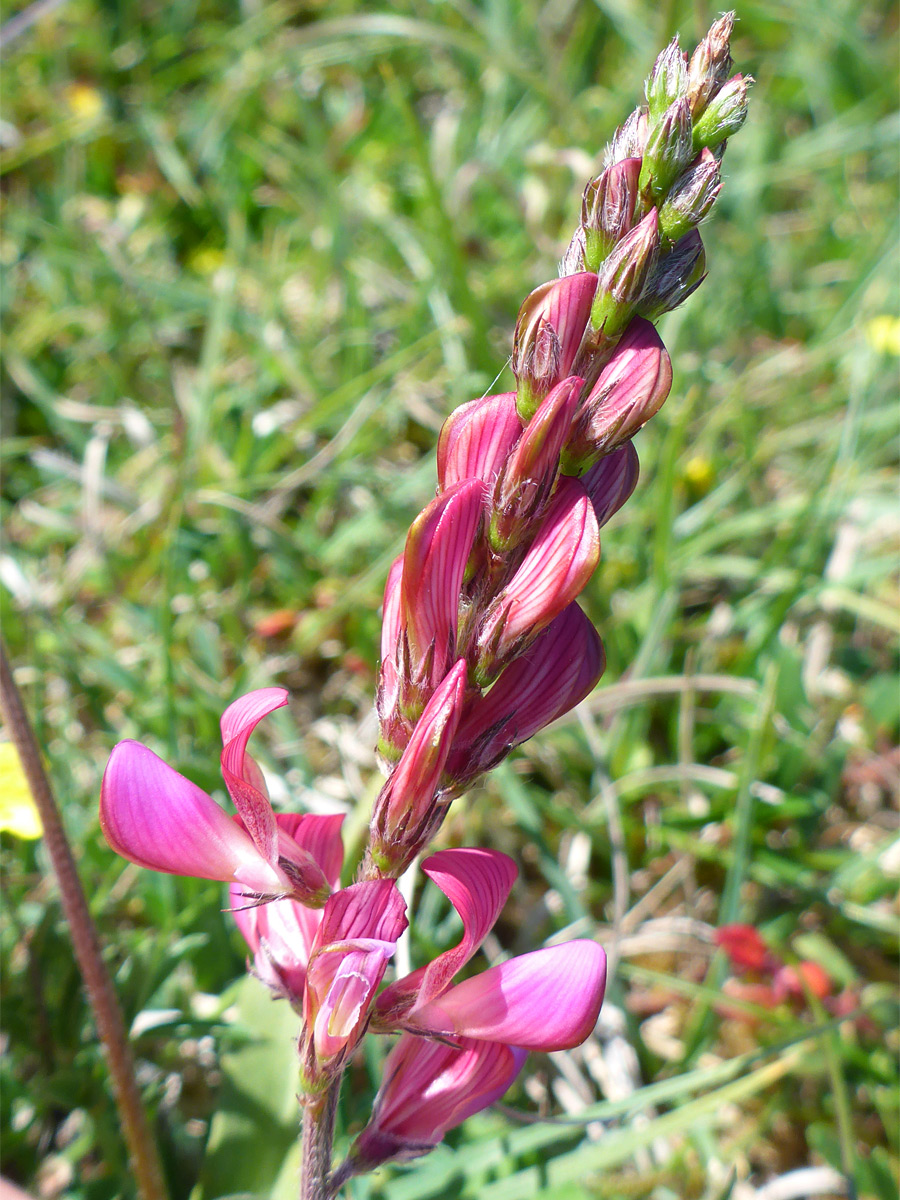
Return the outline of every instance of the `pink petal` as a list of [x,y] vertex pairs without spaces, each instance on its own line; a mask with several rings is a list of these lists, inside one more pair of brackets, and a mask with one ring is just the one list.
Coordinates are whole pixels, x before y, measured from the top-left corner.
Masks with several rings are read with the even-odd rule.
[[579,456],[589,448],[593,455],[607,453],[630,438],[659,410],[669,393],[672,381],[671,361],[662,341],[652,323],[635,317],[628,326],[611,359],[603,369],[597,381],[573,422],[572,441]]
[[505,1042],[530,1049],[555,1050],[571,1048],[582,1043],[589,1035],[597,1020],[605,988],[606,956],[597,943],[585,939],[553,946],[514,958],[459,984],[421,1008],[412,1011],[406,1021],[410,1030],[442,1036],[462,1036],[484,1040]]
[[355,884],[334,893],[327,902],[316,943],[317,949],[334,942],[363,938],[395,942],[408,924],[405,913],[405,903],[393,880],[380,879]]
[[277,900],[267,904],[248,906],[244,890],[238,885],[232,885],[229,891],[229,901],[233,918],[254,956],[253,970],[256,975],[277,994],[288,999],[297,1007],[302,1002],[306,979],[306,968],[312,943],[322,918],[322,910],[311,909],[289,899]]
[[317,1059],[327,1062],[353,1043],[366,1021],[370,1002],[383,977],[388,961],[394,951],[394,943],[360,939],[353,943],[326,947],[311,959],[307,974],[307,997],[314,993],[318,1000],[313,1017],[311,1008],[303,1014],[308,1025],[312,1016],[313,1042]]
[[393,561],[386,581],[383,604],[381,644],[381,655],[382,663],[392,660],[395,653],[397,643],[401,630],[401,594],[400,589],[403,567],[403,557],[402,553]]
[[512,859],[498,851],[476,848],[460,848],[440,851],[430,856],[422,864],[423,871],[447,896],[463,920],[463,938],[457,946],[443,953],[426,966],[395,982],[380,994],[377,1005],[379,1012],[387,1012],[406,997],[414,996],[416,1005],[422,1005],[446,990],[452,979],[478,950],[502,910],[517,875],[517,869]]
[[519,744],[578,704],[594,687],[603,673],[605,658],[600,637],[577,603],[573,602],[556,618],[523,655],[506,668],[487,693],[468,702],[446,765],[447,774],[461,783],[471,780],[492,767],[515,745]]
[[639,477],[639,459],[633,443],[629,441],[601,459],[579,479],[592,501],[599,528],[603,527],[624,504],[634,491]]
[[309,853],[321,869],[330,887],[336,887],[339,880],[344,854],[341,829],[344,819],[343,814],[320,814],[278,813],[276,819],[279,831],[287,834],[298,847]]
[[290,889],[285,876],[265,860],[248,834],[201,789],[174,770],[144,745],[127,739],[114,748],[104,774],[101,791],[100,820],[105,837],[114,850],[142,866],[165,872],[218,880],[240,882],[249,892],[261,895],[279,895]]
[[250,693],[233,702],[224,712],[221,719],[223,746],[221,765],[224,780],[245,826],[266,860],[275,865],[278,858],[275,817],[266,794],[259,787],[261,773],[253,761],[245,761],[247,743],[255,727],[263,717],[288,703],[288,692],[281,688],[263,688]]
[[465,660],[460,658],[434,692],[420,717],[396,767],[382,789],[375,805],[373,825],[381,839],[392,842],[415,830],[430,812],[462,711],[467,672]]
[[539,406],[507,461],[494,491],[490,528],[491,543],[498,552],[519,545],[529,530],[529,526],[540,516],[556,481],[561,450],[567,438],[583,380],[575,376],[564,380],[551,391]]
[[479,479],[489,486],[493,483],[522,432],[522,424],[516,413],[515,392],[484,397],[457,408],[444,423],[439,440],[437,454],[440,491],[444,491],[465,479]]
[[385,1061],[383,1075],[384,1080],[375,1102],[372,1120],[353,1146],[352,1157],[369,1169],[390,1159],[408,1160],[428,1151],[441,1141],[447,1131],[475,1113],[487,1108],[508,1090],[523,1065],[526,1055],[524,1050],[494,1043],[461,1039],[460,1046],[451,1046],[404,1034]]
[[433,647],[432,680],[442,679],[455,654],[458,613],[464,572],[481,519],[484,500],[484,488],[479,480],[465,480],[447,490],[426,507],[412,525],[406,543],[401,589],[403,620],[415,660],[420,663]]
[[541,320],[547,320],[557,336],[559,344],[558,380],[566,378],[570,373],[588,320],[597,283],[597,276],[589,272],[578,272],[540,286],[527,297],[521,308],[517,323],[515,343],[519,356],[527,356],[528,346]]
[[570,604],[584,587],[599,562],[600,551],[599,532],[592,505],[582,484],[572,477],[561,477],[557,490],[535,540],[519,568],[491,605],[478,636],[478,645],[486,661],[486,674],[504,658],[518,653],[565,608]]

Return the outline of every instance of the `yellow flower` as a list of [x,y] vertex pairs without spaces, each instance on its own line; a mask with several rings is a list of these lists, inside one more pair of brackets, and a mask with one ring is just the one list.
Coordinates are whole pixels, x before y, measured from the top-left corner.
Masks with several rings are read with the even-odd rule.
[[40,837],[43,831],[40,817],[36,808],[16,749],[11,742],[3,741],[0,745],[0,830],[6,830],[23,839],[35,839]]
[[690,490],[697,495],[705,495],[713,485],[715,478],[713,466],[709,459],[704,456],[694,456],[687,461],[683,470],[683,477]]
[[81,82],[77,82],[68,86],[65,91],[65,100],[72,115],[85,121],[90,122],[100,116],[104,109],[104,100],[100,92],[91,85]]
[[900,319],[889,314],[882,314],[869,320],[865,326],[866,339],[871,348],[878,353],[900,356]]

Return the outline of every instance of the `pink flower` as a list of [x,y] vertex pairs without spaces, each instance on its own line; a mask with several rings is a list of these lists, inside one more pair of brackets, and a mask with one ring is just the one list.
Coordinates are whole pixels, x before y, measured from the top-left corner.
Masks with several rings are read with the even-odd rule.
[[371,825],[371,852],[381,870],[398,876],[433,833],[433,821],[445,765],[463,709],[467,672],[466,660],[459,659],[435,690],[414,728],[402,755],[376,800]]
[[446,766],[446,772],[460,792],[471,785],[472,781],[502,760],[512,747],[519,744],[578,704],[593,690],[603,673],[605,658],[600,636],[577,603],[573,602],[557,616],[520,657],[504,669],[491,688],[467,701]]
[[238,811],[238,820],[229,817],[209,795],[174,770],[143,744],[126,739],[114,748],[104,774],[101,791],[100,820],[105,837],[114,850],[137,864],[164,872],[219,880],[241,885],[245,896],[259,899],[291,895],[304,903],[321,907],[331,888],[316,859],[276,823],[261,771],[246,751],[247,740],[262,717],[287,703],[288,695],[284,689],[268,688],[252,692],[234,702],[221,717],[223,748],[220,761],[224,780]]
[[523,542],[543,514],[558,475],[561,450],[568,437],[583,380],[576,375],[558,383],[541,403],[508,458],[493,490],[492,509],[488,531],[491,546],[498,553],[508,552]]
[[583,485],[573,477],[562,477],[537,534],[519,567],[488,608],[477,638],[479,657],[475,677],[484,684],[492,680],[503,663],[518,657],[546,626],[576,598],[594,572],[600,557],[599,529],[592,505]]
[[[288,999],[296,1008],[302,1004],[306,980],[306,969],[313,942],[323,918],[323,910],[308,907],[286,897],[263,905],[247,904],[243,890],[239,884],[232,884],[229,893],[234,919],[253,954],[255,974],[278,995]],[[296,844],[310,853],[320,867],[330,887],[335,888],[338,884],[343,857],[343,848],[340,832],[343,815],[276,814],[278,827],[291,836]]]
[[479,479],[491,488],[524,430],[516,411],[515,392],[489,396],[468,403],[455,410],[445,421],[440,434],[437,452],[437,464],[439,485],[441,492],[466,479]]
[[571,436],[564,452],[564,470],[570,462],[586,466],[629,440],[660,408],[668,395],[672,381],[671,362],[660,337],[650,322],[635,317],[628,326],[615,351],[573,419]]
[[304,1026],[301,1056],[309,1083],[323,1069],[333,1069],[352,1051],[368,1022],[370,1005],[399,937],[407,926],[404,901],[393,880],[381,879],[356,884],[333,894],[326,903],[323,916],[312,943],[306,970],[306,986],[304,998]]
[[520,310],[515,333],[512,365],[518,384],[517,408],[522,421],[529,421],[540,403],[554,386],[571,374],[588,320],[597,285],[597,276],[589,272],[578,272],[541,285],[526,298]]
[[384,1081],[375,1100],[372,1119],[353,1146],[348,1165],[355,1174],[367,1171],[389,1160],[408,1161],[431,1151],[451,1128],[497,1101],[508,1089],[520,1071],[527,1054],[526,1050],[495,1043],[460,1038],[454,1045],[432,1042],[404,1033],[384,1064]]
[[606,956],[594,941],[580,940],[555,945],[505,961],[454,986],[450,982],[480,946],[504,904],[515,877],[515,866],[505,854],[480,848],[438,851],[422,864],[423,870],[445,893],[463,920],[464,934],[460,944],[418,970],[389,986],[377,999],[375,1025],[382,1032],[397,1028],[438,1038],[467,1038],[547,1051],[574,1047],[585,1040],[595,1025],[605,990]]

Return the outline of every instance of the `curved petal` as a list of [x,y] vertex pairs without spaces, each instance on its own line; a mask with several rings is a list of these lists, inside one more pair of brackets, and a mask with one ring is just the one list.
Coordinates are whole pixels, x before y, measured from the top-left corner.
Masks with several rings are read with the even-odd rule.
[[484,656],[486,674],[490,675],[498,662],[509,656],[515,656],[566,607],[570,604],[584,587],[597,566],[600,554],[599,530],[592,505],[580,481],[571,477],[562,477],[536,538],[518,569],[490,606],[478,638],[479,648]]
[[606,956],[597,942],[578,940],[539,950],[504,962],[456,986],[407,1016],[408,1029],[441,1036],[463,1036],[482,1040],[506,1042],[527,1048],[547,1051],[571,1048],[585,1041],[596,1023],[605,990]]
[[416,665],[420,665],[429,653],[434,653],[430,676],[435,683],[442,679],[449,663],[456,657],[455,650],[461,589],[464,573],[481,519],[484,505],[484,489],[480,481],[470,479],[457,484],[432,501],[414,521],[406,541],[401,588],[403,621]]
[[453,749],[447,761],[446,773],[459,783],[468,781],[492,767],[514,746],[524,741],[577,704],[593,689],[603,673],[605,660],[602,642],[594,626],[574,601],[548,627],[524,653],[505,669],[487,693],[471,701],[458,727]]
[[580,481],[585,488],[592,502],[597,519],[598,527],[602,528],[630,497],[637,485],[639,474],[639,459],[633,443],[629,441],[601,459],[581,477]]
[[128,740],[119,743],[113,750],[103,778],[100,807],[101,829],[112,848],[135,863],[158,871],[243,884],[248,891],[257,895],[281,895],[290,888],[284,875],[265,860],[247,833],[197,786],[171,768],[143,744]]
[[406,1034],[401,1037],[384,1064],[383,1083],[375,1102],[372,1119],[353,1147],[352,1157],[368,1170],[390,1159],[408,1160],[427,1152],[442,1140],[447,1131],[475,1113],[488,1107],[507,1091],[520,1071],[526,1056],[525,1050],[495,1043],[461,1039],[458,1046],[432,1042]]
[[488,396],[468,403],[455,410],[445,421],[439,438],[437,454],[439,484],[441,492],[466,479],[479,479],[488,486],[492,485],[522,433],[522,424],[516,412],[515,392]]
[[226,709],[221,718],[223,744],[221,767],[225,783],[246,828],[266,860],[274,866],[278,859],[276,826],[274,814],[265,791],[260,787],[261,773],[255,763],[246,754],[247,743],[255,727],[263,717],[288,703],[288,692],[282,688],[264,688],[251,692],[235,701]]
[[421,1006],[445,991],[454,977],[478,950],[502,910],[517,875],[517,868],[512,859],[498,851],[479,848],[459,848],[438,851],[422,862],[422,870],[447,896],[463,921],[463,938],[457,946],[441,954],[428,965],[393,983],[380,994],[377,1003],[378,1012],[387,1012],[406,997],[414,995],[416,1005]]
[[280,833],[286,833],[298,847],[310,854],[321,869],[330,887],[334,888],[338,882],[343,862],[344,850],[341,834],[341,829],[344,819],[344,814],[277,813],[275,818]]

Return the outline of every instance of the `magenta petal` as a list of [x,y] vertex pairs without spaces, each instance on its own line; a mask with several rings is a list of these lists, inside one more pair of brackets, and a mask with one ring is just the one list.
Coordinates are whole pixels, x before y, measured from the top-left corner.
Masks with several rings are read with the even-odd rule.
[[511,653],[516,654],[576,598],[596,568],[600,554],[599,532],[593,508],[585,490],[576,478],[562,477],[536,538],[519,568],[491,605],[478,638],[479,647],[489,658],[501,660]]
[[466,661],[460,658],[435,690],[418,721],[398,764],[385,784],[376,802],[373,824],[383,839],[392,840],[403,831],[415,829],[430,811],[455,734],[462,710],[467,676]]
[[275,816],[279,831],[287,834],[298,847],[309,853],[321,869],[328,883],[332,888],[337,885],[343,861],[344,851],[341,835],[341,827],[344,820],[343,814],[318,814],[279,813]]
[[486,484],[492,485],[522,433],[522,424],[516,412],[515,393],[505,393],[485,397],[457,408],[445,422],[440,435],[437,452],[439,485],[442,492],[464,479],[479,479]]
[[274,866],[278,861],[277,839],[275,817],[265,791],[260,789],[261,773],[253,760],[246,755],[247,742],[256,726],[263,717],[288,703],[288,692],[281,688],[265,688],[251,692],[235,701],[226,709],[221,718],[223,745],[221,765],[224,780],[244,825],[265,858]]
[[416,1004],[421,1006],[447,989],[453,978],[478,950],[502,910],[517,875],[517,869],[512,859],[499,851],[477,848],[461,848],[438,851],[422,863],[422,870],[448,897],[463,921],[463,938],[457,946],[443,953],[430,963],[386,988],[378,998],[378,1011],[387,1012],[406,996],[414,995]]
[[475,1113],[487,1108],[508,1090],[523,1065],[526,1055],[524,1050],[499,1044],[462,1039],[458,1048],[403,1034],[386,1060],[383,1073],[384,1081],[375,1102],[372,1120],[354,1145],[353,1156],[371,1167],[394,1158],[409,1159],[426,1152],[442,1140],[447,1131]]
[[166,872],[243,884],[249,892],[265,895],[282,894],[289,889],[284,875],[265,860],[248,834],[205,793],[143,745],[131,740],[120,742],[113,750],[103,778],[100,808],[101,829],[114,850],[139,865]]
[[593,504],[598,525],[601,529],[630,497],[636,486],[639,475],[639,462],[637,452],[632,442],[628,442],[602,458],[581,477],[580,481],[585,488]]
[[405,913],[405,903],[393,880],[381,879],[358,883],[334,893],[326,903],[323,920],[316,943],[317,949],[333,942],[364,938],[395,942],[408,924]]
[[[313,1022],[313,1041],[317,1058],[321,1061],[332,1059],[352,1043],[365,1024],[370,1002],[383,977],[388,961],[394,951],[394,943],[359,938],[353,943],[326,947],[311,959],[307,972],[308,992],[316,995],[318,1001]],[[309,1022],[310,1012],[305,1012],[305,1019]]]
[[449,489],[429,504],[414,522],[407,537],[401,586],[403,621],[415,660],[420,663],[433,647],[432,678],[437,681],[444,677],[449,662],[454,658],[461,587],[466,566],[481,519],[484,500],[484,488],[479,480],[466,480]]
[[394,560],[389,571],[384,592],[381,642],[381,655],[382,663],[392,660],[401,631],[401,598],[400,589],[403,567],[403,557],[402,553]]
[[547,1051],[571,1048],[582,1043],[595,1026],[605,990],[606,956],[597,942],[577,940],[539,950],[504,962],[457,985],[407,1017],[409,1029],[444,1036],[460,1036],[504,1042],[527,1048]]
[[593,689],[603,673],[605,658],[600,637],[577,603],[573,602],[549,626],[523,655],[506,668],[486,694],[471,700],[459,725],[446,770],[456,780],[469,780],[495,765],[511,747],[520,743],[576,705]]

